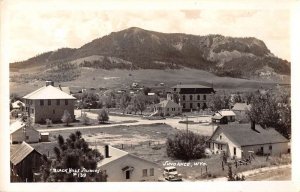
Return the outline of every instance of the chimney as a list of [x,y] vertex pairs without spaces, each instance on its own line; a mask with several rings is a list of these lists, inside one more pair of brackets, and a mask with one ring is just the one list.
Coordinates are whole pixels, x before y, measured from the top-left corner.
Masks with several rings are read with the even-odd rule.
[[49,80],[47,81],[46,82],[46,86],[50,86],[48,85],[54,86],[54,82]]
[[251,120],[251,129],[255,131],[255,121]]
[[59,89],[62,90],[60,83],[59,85]]
[[109,158],[109,145],[105,145],[105,158]]

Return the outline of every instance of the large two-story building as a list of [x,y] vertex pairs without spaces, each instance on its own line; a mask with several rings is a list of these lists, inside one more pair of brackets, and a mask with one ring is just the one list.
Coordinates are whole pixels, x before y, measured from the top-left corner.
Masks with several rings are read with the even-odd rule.
[[[207,108],[207,102],[211,95],[216,92],[212,89],[214,88],[201,85],[193,84],[180,84],[173,87],[172,88],[172,97],[174,97],[175,93],[178,97],[179,105],[182,106],[182,111],[191,111],[196,110],[203,109]],[[172,98],[173,101],[176,98]]]
[[57,122],[61,121],[63,114],[66,109],[70,114],[73,119],[75,118],[74,113],[74,101],[77,99],[71,95],[67,93],[60,87],[54,87],[53,84],[45,84],[47,85],[37,90],[30,93],[23,97],[25,101],[26,109],[30,118],[32,118],[34,123],[42,123],[49,119],[53,122]]

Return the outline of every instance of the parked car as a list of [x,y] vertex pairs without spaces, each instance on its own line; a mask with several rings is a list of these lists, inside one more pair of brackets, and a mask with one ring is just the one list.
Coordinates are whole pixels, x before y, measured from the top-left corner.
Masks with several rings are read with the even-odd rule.
[[171,181],[182,181],[182,175],[178,173],[176,167],[165,167],[164,170],[163,175],[166,180]]

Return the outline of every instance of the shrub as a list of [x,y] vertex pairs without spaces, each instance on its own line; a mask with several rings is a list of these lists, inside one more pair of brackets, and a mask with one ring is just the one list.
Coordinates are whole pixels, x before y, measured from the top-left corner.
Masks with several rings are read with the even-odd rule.
[[71,121],[72,123],[72,118],[69,112],[67,111],[69,110],[65,110],[61,120],[62,120],[63,123],[66,123],[67,127]]
[[99,123],[103,123],[109,120],[109,116],[107,110],[105,109],[101,109],[98,114],[97,120],[98,118]]
[[46,123],[47,127],[51,127],[52,125],[52,120],[50,119],[46,119]]
[[173,138],[169,137],[166,142],[167,148],[167,156],[183,160],[188,161],[192,159],[199,159],[205,157],[205,147],[206,147],[205,143],[205,139],[204,137],[189,131],[188,132],[184,131],[179,131],[181,132],[176,133],[174,137]]

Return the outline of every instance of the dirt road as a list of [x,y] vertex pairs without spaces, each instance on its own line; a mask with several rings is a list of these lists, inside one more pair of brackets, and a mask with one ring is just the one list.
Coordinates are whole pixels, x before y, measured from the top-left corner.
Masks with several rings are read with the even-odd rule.
[[[111,127],[119,125],[129,126],[140,125],[149,125],[157,123],[164,123],[178,129],[184,130],[188,129],[186,124],[179,123],[180,120],[184,120],[186,119],[176,118],[170,118],[159,120],[154,120],[142,119],[141,117],[137,116],[117,116],[111,115],[110,117],[110,121],[114,122],[114,124],[96,125],[92,126],[83,126],[69,127],[65,127],[49,129],[41,129],[38,131],[43,132],[61,131],[65,130],[90,129],[94,129],[92,128],[98,129],[100,128]],[[211,135],[216,126],[209,125],[193,124],[189,124],[188,127],[189,130],[202,135]],[[188,119],[197,122],[199,122],[199,120],[208,120],[211,118],[207,117],[191,117]],[[93,119],[97,119],[97,114],[89,112],[85,112],[89,118]],[[78,118],[79,117],[81,112],[80,110],[75,110],[75,114]],[[130,121],[128,120],[134,120],[137,122],[123,123],[122,122],[126,121]],[[117,123],[120,122],[120,124]]]

